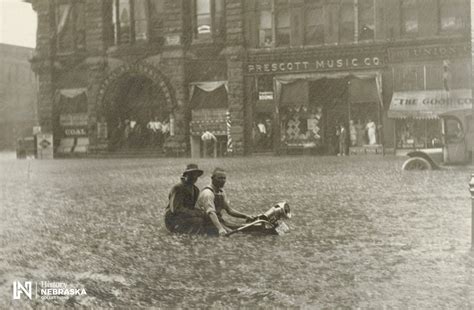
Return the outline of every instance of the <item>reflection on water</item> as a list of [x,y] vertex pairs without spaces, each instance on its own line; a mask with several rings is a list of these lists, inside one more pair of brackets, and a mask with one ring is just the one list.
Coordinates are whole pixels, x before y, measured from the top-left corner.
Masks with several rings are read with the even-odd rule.
[[197,160],[206,172],[197,185],[201,187],[209,182],[209,173],[216,164],[229,170],[227,188],[232,204],[245,212],[256,213],[267,210],[275,201],[288,200],[292,208],[293,218],[287,222],[292,231],[284,236],[253,236],[237,234],[225,239],[171,234],[166,232],[162,220],[168,189],[175,183],[188,159],[83,160],[41,161],[5,161],[1,162],[0,223],[0,270],[8,277],[0,286],[0,305],[12,306],[10,279],[61,280],[82,285],[88,290],[87,298],[77,298],[73,303],[86,306],[123,307],[146,306],[169,307],[335,307],[340,306],[380,308],[384,307],[449,308],[467,307],[474,302],[472,276],[473,260],[469,254],[470,240],[470,199],[468,190],[469,170],[463,167],[427,172],[404,172],[400,170],[402,159],[389,157],[284,157]]

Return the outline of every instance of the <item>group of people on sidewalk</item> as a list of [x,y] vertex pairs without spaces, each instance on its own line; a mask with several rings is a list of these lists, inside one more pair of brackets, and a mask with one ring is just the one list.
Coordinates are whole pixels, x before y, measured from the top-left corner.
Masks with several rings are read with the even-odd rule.
[[222,236],[238,227],[234,224],[228,222],[223,219],[223,210],[232,217],[244,219],[250,221],[256,218],[255,216],[247,215],[232,208],[227,201],[223,188],[226,182],[226,171],[221,168],[215,168],[211,176],[211,183],[200,191],[195,184],[198,178],[203,175],[203,170],[199,169],[196,164],[188,164],[181,177],[181,182],[173,186],[169,194],[169,202],[165,212],[165,226],[170,232],[179,233],[201,234],[216,235]]
[[350,120],[349,125],[349,130],[347,130],[343,122],[339,124],[336,129],[336,135],[338,139],[338,156],[343,156],[347,155],[348,146],[377,145],[377,130],[380,130],[381,126],[377,126],[375,122],[370,119],[369,118],[364,128],[360,120],[355,125],[353,120]]

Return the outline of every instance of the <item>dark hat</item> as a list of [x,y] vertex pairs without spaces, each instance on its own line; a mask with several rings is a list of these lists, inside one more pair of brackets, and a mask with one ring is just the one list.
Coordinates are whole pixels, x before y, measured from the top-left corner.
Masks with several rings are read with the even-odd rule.
[[202,170],[198,168],[197,164],[188,164],[185,171],[184,170],[183,175],[191,173],[195,173],[197,176],[201,176],[203,174],[203,170]]

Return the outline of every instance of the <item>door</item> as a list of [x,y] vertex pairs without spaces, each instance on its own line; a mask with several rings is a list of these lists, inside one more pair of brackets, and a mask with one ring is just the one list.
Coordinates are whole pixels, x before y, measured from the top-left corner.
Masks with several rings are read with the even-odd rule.
[[444,136],[445,140],[443,152],[444,162],[448,164],[464,163],[467,159],[467,150],[465,138],[465,132],[461,121],[457,117],[451,116],[449,117],[445,117],[443,122]]

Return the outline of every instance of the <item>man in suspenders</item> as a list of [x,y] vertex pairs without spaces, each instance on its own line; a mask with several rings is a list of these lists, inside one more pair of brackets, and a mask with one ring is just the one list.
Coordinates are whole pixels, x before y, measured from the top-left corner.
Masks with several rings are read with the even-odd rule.
[[205,213],[205,223],[204,228],[206,233],[224,235],[235,227],[231,227],[231,224],[225,222],[222,216],[222,211],[224,210],[231,216],[248,220],[252,220],[254,217],[242,213],[230,207],[223,190],[226,180],[226,173],[224,169],[220,168],[216,168],[213,172],[211,178],[211,184],[203,188],[196,203],[196,208]]
[[169,203],[166,209],[165,216],[165,226],[170,232],[185,233],[198,233],[201,231],[203,222],[204,221],[203,212],[194,208],[199,195],[199,191],[198,187],[194,185],[198,179],[203,173],[196,164],[188,164],[181,178],[181,182],[175,185],[171,190],[169,196]]

